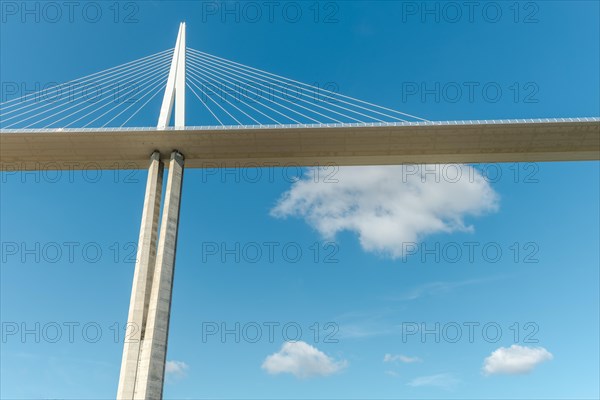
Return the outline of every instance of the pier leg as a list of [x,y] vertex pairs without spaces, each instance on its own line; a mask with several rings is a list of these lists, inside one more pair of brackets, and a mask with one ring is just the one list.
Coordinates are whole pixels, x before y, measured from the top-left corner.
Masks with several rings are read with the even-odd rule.
[[136,262],[131,295],[122,361],[117,395],[117,399],[133,399],[141,344],[145,334],[145,327],[156,260],[156,244],[157,240],[164,166],[160,158],[160,154],[156,152],[152,154],[148,175],[138,245]]
[[184,157],[175,150],[171,156],[169,167],[168,178],[157,253],[145,331],[145,336],[142,343],[138,373],[136,382],[134,398],[138,399],[162,399],[166,357],[175,260],[184,164]]

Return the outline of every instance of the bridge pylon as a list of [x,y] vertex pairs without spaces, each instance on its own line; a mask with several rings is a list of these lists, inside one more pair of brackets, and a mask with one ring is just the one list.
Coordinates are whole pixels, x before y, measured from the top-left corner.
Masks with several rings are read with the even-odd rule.
[[[159,234],[158,230],[161,205],[164,165],[160,152],[156,151],[151,154],[145,196],[125,339],[117,396],[117,400],[150,399],[162,399],[164,380],[177,239],[184,167],[184,156],[174,149],[169,158],[168,177]],[[183,128],[185,124],[185,84],[186,42],[185,23],[181,23],[157,126],[160,131],[166,129],[171,119],[173,107],[175,108],[175,128]]]

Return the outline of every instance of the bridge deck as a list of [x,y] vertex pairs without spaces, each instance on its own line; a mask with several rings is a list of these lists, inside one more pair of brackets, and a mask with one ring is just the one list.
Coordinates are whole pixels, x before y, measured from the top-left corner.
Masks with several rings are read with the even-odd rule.
[[152,152],[158,149],[166,160],[174,148],[185,154],[187,168],[202,168],[289,165],[378,165],[412,163],[455,163],[600,160],[600,118],[578,118],[571,119],[397,123],[373,125],[342,125],[215,127],[191,127],[181,130],[160,131],[154,128],[110,129],[0,130],[0,167],[4,171],[18,170],[93,169],[146,169]]

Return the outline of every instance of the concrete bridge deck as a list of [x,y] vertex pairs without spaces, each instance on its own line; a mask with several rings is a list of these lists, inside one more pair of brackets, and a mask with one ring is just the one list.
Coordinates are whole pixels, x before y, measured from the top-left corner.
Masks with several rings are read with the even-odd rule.
[[186,168],[199,168],[294,165],[382,165],[416,163],[465,163],[600,160],[600,118],[566,118],[561,119],[473,121],[360,124],[187,127],[181,130],[148,128],[64,129],[30,130],[0,130],[0,167],[4,171],[22,170],[89,169],[147,169],[150,155],[158,149],[166,163],[173,149],[180,151],[186,157]]

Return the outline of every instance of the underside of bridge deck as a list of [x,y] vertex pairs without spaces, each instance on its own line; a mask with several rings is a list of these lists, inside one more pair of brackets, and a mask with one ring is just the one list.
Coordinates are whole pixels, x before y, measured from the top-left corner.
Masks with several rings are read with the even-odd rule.
[[106,130],[0,131],[0,166],[3,171],[52,169],[147,169],[148,157],[156,150],[165,156],[175,149],[185,155],[187,168],[199,168],[294,165],[380,165],[414,163],[459,163],[600,160],[600,120],[553,122],[534,121],[528,122],[458,123],[364,126],[327,126],[251,127],[233,129],[189,128],[178,130],[158,130],[154,128],[125,130]]

